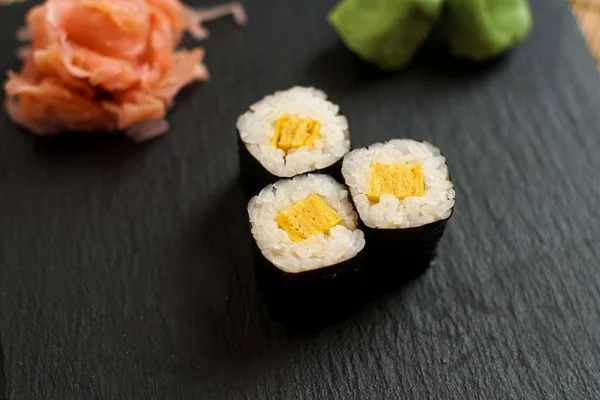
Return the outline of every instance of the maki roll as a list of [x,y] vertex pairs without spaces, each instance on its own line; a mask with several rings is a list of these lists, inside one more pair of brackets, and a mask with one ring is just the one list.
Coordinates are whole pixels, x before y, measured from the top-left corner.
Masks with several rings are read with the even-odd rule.
[[251,199],[248,205],[249,218],[256,251],[259,283],[271,309],[279,316],[288,315],[298,322],[304,317],[316,320],[335,309],[337,314],[343,304],[345,310],[357,297],[358,285],[361,281],[359,264],[365,243],[364,233],[359,227],[358,217],[352,205],[346,188],[330,176],[322,174],[307,174],[290,179],[280,180],[264,188],[260,193]]
[[350,142],[347,118],[338,114],[339,107],[327,100],[326,94],[318,89],[297,86],[285,91],[280,91],[268,96],[251,106],[249,110],[238,118],[237,127],[239,134],[238,144],[240,153],[241,177],[242,184],[248,196],[254,195],[265,186],[282,178],[287,178],[305,173],[318,171],[329,174],[341,179],[340,170],[342,157],[350,150]]
[[445,158],[436,147],[426,142],[419,142],[407,139],[397,139],[384,143],[380,143],[352,151],[344,157],[342,172],[361,220],[365,226],[366,239],[369,243],[367,257],[372,265],[389,265],[394,260],[398,260],[392,269],[401,278],[411,279],[423,272],[434,256],[437,245],[443,234],[448,220],[452,214],[455,201],[455,192],[449,174]]

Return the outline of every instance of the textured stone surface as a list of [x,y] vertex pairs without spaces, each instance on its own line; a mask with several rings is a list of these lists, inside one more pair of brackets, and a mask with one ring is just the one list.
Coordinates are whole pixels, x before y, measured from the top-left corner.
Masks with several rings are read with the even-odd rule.
[[[598,198],[600,194],[600,79],[574,20],[562,0],[532,0],[536,27],[528,41],[499,62],[476,68],[459,65],[438,52],[435,44],[424,50],[411,68],[398,74],[380,74],[349,55],[323,20],[333,1],[294,2],[254,0],[248,4],[250,25],[241,32],[228,19],[211,24],[212,36],[206,44],[213,81],[185,91],[171,115],[173,130],[164,138],[139,146],[119,137],[65,137],[43,140],[24,133],[0,116],[0,328],[1,350],[0,398],[14,400],[57,399],[419,399],[600,399],[600,232]],[[235,118],[261,96],[296,84],[315,85],[327,91],[348,117],[355,147],[394,137],[425,139],[437,144],[447,157],[457,192],[457,206],[440,245],[436,265],[413,283],[374,298],[344,321],[302,335],[282,328],[265,310],[256,286],[244,198],[238,182]],[[12,36],[27,5],[2,9],[0,31],[3,36],[1,70],[16,65]]]

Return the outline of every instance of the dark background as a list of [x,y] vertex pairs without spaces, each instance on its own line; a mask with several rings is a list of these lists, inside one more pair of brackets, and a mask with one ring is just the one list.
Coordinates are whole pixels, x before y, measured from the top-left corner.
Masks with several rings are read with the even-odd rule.
[[[230,18],[209,24],[213,35],[205,44],[212,81],[185,90],[170,117],[173,127],[169,135],[139,146],[117,136],[70,136],[41,140],[13,127],[3,113],[0,119],[0,335],[1,344],[0,399],[434,399],[600,399],[600,211],[600,78],[572,16],[563,0],[532,0],[536,27],[525,43],[499,62],[474,67],[454,62],[435,43],[428,45],[408,71],[382,75],[346,52],[324,20],[334,1],[253,1],[247,3],[250,25],[244,29],[235,28]],[[349,119],[354,147],[398,136],[430,141],[440,147],[447,157],[457,192],[457,206],[440,246],[437,264],[413,283],[371,300],[346,320],[306,334],[286,330],[267,313],[256,288],[244,199],[238,183],[235,120],[248,106],[268,93],[295,85],[314,85],[327,91]],[[16,66],[14,35],[28,3],[0,9],[1,71]]]

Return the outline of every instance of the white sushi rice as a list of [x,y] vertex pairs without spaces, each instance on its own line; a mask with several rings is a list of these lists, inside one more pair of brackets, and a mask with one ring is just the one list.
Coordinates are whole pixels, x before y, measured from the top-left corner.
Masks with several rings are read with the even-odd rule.
[[[333,265],[353,258],[365,247],[364,233],[358,228],[358,217],[351,204],[347,190],[333,178],[327,175],[309,174],[279,181],[266,187],[256,196],[251,199],[248,206],[248,212],[253,236],[263,255],[273,264],[285,272],[296,273],[313,270]],[[343,221],[331,229],[327,235],[319,234],[298,243],[294,242],[275,220],[277,214],[302,201],[312,194],[320,195],[325,203],[335,211]]]
[[[361,219],[367,227],[392,229],[417,227],[450,217],[455,201],[455,190],[450,180],[445,158],[436,147],[426,142],[419,142],[408,139],[398,139],[383,143],[379,143],[350,152],[343,158],[342,173],[351,193],[352,197]],[[393,195],[383,195],[377,203],[372,202],[366,197],[370,189],[371,173],[371,166],[374,163],[392,164],[403,163],[421,164],[425,190],[423,196],[411,196],[401,200]]]
[[[281,177],[290,177],[304,173],[322,169],[330,166],[342,158],[350,150],[350,143],[347,119],[343,115],[338,115],[339,107],[327,100],[326,94],[314,88],[297,86],[285,91],[280,91],[268,96],[251,106],[249,110],[238,118],[237,127],[241,138],[248,150],[271,174]],[[285,114],[301,118],[311,118],[320,122],[320,138],[315,141],[314,147],[304,146],[289,150],[287,154],[283,150],[270,145],[274,135],[276,122]]]

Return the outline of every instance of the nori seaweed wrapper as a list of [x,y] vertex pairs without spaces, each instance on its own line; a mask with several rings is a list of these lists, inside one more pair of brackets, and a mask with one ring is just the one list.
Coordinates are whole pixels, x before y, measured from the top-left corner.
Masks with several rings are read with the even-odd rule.
[[448,218],[418,227],[398,229],[379,229],[364,227],[366,246],[366,258],[370,272],[370,276],[389,284],[400,283],[406,283],[416,278],[426,271],[435,257],[438,244],[444,233],[448,221],[452,215]]
[[265,302],[266,307],[272,317],[285,327],[297,331],[309,331],[348,317],[364,303],[366,290],[366,283],[363,265],[364,259],[364,249],[351,259],[334,265],[300,273],[288,273],[273,265],[262,253],[258,247],[255,240],[253,240],[254,255],[257,281],[257,285]]
[[[281,179],[290,179],[294,176],[289,177],[277,176],[272,174],[250,153],[238,133],[238,149],[240,164],[240,172],[239,179],[244,192],[248,199],[259,193],[264,187]],[[341,171],[343,156],[340,159],[330,166],[323,169],[308,171],[293,176],[303,175],[309,173],[323,173],[331,176],[339,182],[343,182]]]

